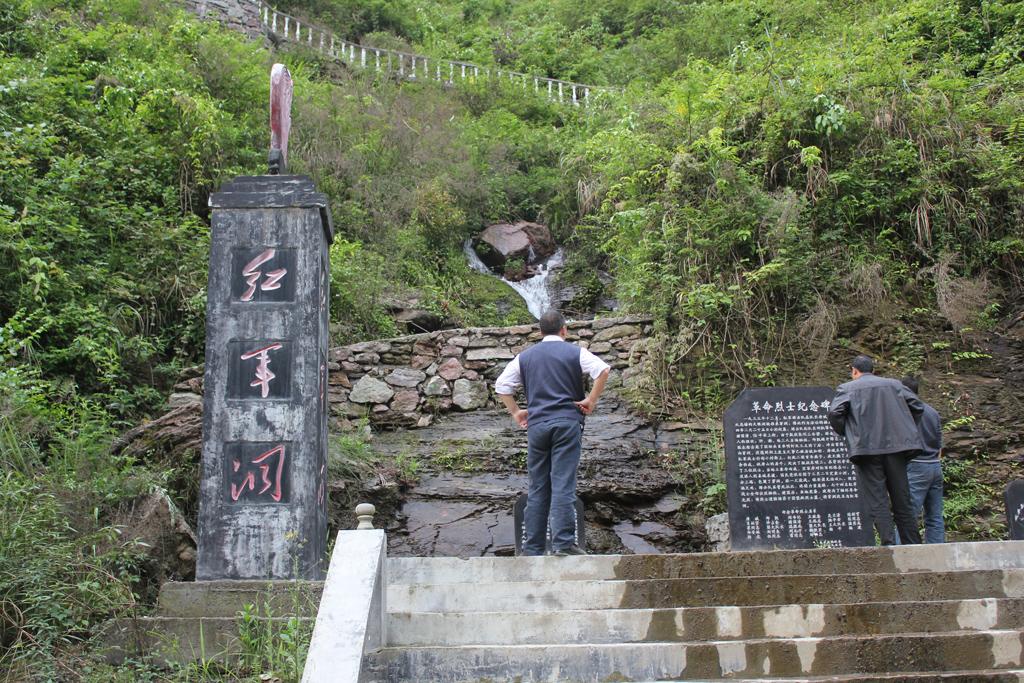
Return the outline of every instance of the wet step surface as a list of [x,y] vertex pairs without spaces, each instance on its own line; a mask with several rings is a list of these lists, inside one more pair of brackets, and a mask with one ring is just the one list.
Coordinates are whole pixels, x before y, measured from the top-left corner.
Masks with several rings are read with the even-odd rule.
[[562,581],[478,584],[459,586],[447,585],[393,585],[388,587],[389,610],[409,612],[538,611],[584,609],[670,608],[681,607],[803,604],[927,600],[940,596],[950,599],[967,599],[991,597],[1024,597],[1024,570],[998,570],[881,574],[739,577],[613,581]]
[[720,642],[553,645],[528,645],[485,648],[473,647],[388,649],[368,658],[369,681],[414,681],[444,683],[492,680],[514,680],[522,683],[545,682],[659,680],[780,676],[862,674],[925,671],[1020,669],[1023,632],[1016,630],[994,630],[990,631],[821,638],[771,639]]

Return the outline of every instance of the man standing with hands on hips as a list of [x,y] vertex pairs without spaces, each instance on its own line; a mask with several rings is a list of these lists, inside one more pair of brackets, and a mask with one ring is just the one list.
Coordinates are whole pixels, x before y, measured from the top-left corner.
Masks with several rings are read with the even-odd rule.
[[[524,522],[525,536],[522,552],[526,555],[544,555],[547,527],[550,518],[552,552],[556,555],[582,555],[586,552],[576,545],[573,520],[578,468],[581,452],[584,417],[592,413],[605,386],[610,370],[609,366],[588,350],[565,341],[568,333],[564,317],[552,308],[540,316],[539,325],[543,339],[513,359],[496,380],[494,389],[519,427],[527,428],[529,488]],[[527,407],[521,409],[513,396],[518,386],[524,386]],[[584,393],[584,373],[593,378],[593,386],[588,395]]]

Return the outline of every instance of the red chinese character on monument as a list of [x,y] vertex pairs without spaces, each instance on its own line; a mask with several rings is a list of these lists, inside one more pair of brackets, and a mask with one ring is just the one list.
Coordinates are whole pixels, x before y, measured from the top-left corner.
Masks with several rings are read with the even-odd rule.
[[[242,274],[249,288],[241,295],[241,301],[251,301],[258,286],[261,291],[272,291],[281,288],[280,280],[287,274],[287,269],[281,268],[265,273],[261,272],[261,266],[274,258],[276,254],[276,249],[268,248],[246,265],[243,270]],[[258,284],[260,278],[265,276],[264,283]]]
[[[232,460],[232,472],[236,475],[243,471],[240,484],[230,483],[230,493],[233,501],[237,501],[245,490],[255,492],[256,496],[262,496],[269,492],[269,498],[276,502],[280,502],[282,498],[282,481],[285,459],[285,445],[279,445],[253,458],[250,462],[243,463],[238,457]],[[260,478],[257,484],[257,469]],[[273,478],[270,477],[273,469]]]
[[282,343],[275,343],[265,347],[244,353],[240,357],[241,360],[248,360],[254,358],[258,358],[258,364],[255,372],[256,378],[250,384],[251,387],[261,387],[261,398],[267,398],[269,391],[269,384],[276,376],[269,368],[270,359],[269,352],[283,348]]

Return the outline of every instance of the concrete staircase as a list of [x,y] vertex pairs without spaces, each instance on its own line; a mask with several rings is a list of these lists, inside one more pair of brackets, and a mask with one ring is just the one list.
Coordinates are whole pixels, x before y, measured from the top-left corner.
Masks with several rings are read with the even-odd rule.
[[519,558],[393,558],[387,562],[386,648],[364,658],[364,682],[572,681],[779,680],[1024,681],[1024,541],[907,547],[676,555]]

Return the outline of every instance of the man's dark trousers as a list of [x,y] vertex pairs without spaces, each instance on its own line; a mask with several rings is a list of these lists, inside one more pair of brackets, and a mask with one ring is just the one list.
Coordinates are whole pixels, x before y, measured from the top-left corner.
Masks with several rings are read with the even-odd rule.
[[[895,541],[893,522],[894,515],[900,536],[904,543],[921,543],[920,535],[913,512],[907,473],[907,463],[919,454],[919,450],[887,454],[855,456],[852,460],[857,470],[863,486],[863,492],[882,545],[893,545]],[[890,499],[893,508],[890,512]]]
[[560,550],[575,544],[575,497],[578,466],[581,454],[582,423],[579,419],[559,418],[528,426],[528,458],[529,490],[524,522],[526,536],[523,547],[523,555],[543,555],[545,551],[548,520],[550,515],[553,550]]

